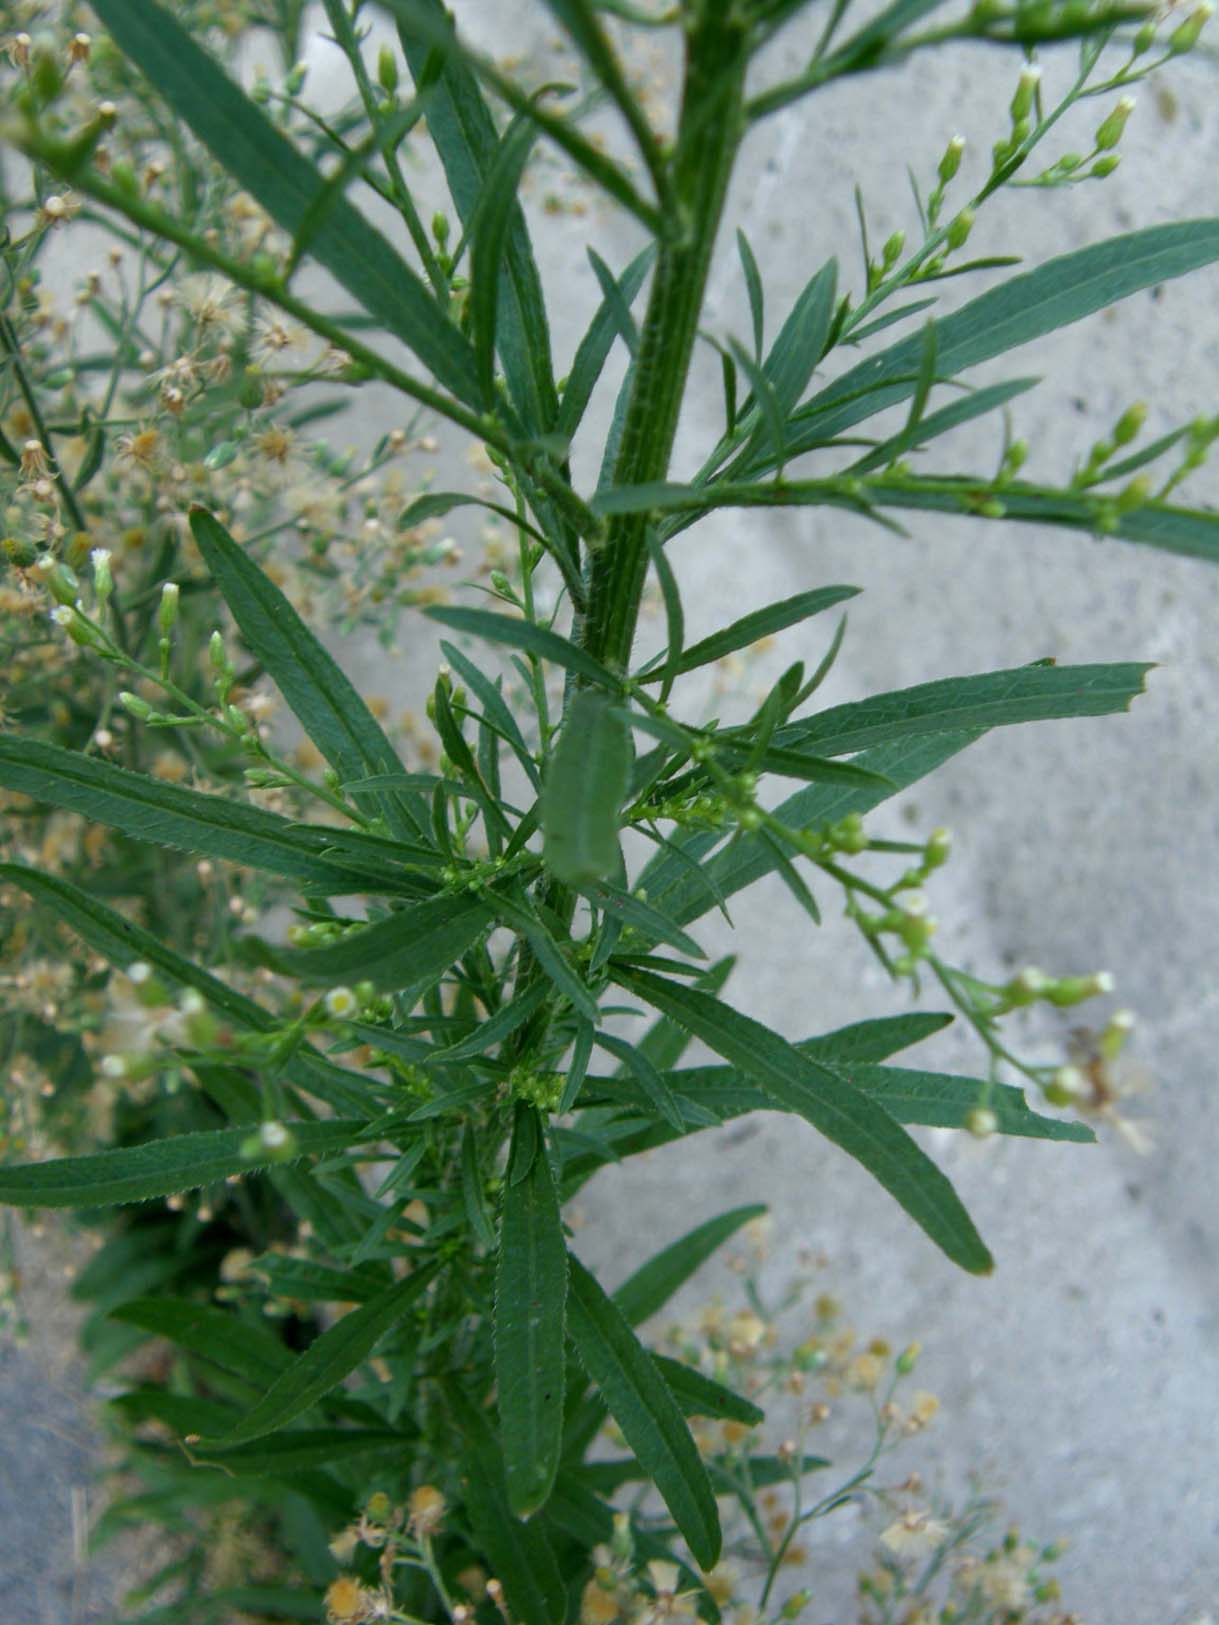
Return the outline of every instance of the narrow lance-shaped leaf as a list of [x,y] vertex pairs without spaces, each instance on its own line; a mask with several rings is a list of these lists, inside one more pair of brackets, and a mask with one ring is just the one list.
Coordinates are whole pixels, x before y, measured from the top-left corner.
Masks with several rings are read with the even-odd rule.
[[617,874],[621,864],[619,813],[628,788],[632,756],[630,731],[622,710],[603,694],[580,689],[572,701],[543,787],[542,806],[545,863],[552,873],[565,884],[578,887]]
[[[190,514],[191,530],[208,569],[235,620],[245,642],[273,680],[310,739],[345,782],[404,768],[388,739],[349,680],[302,620],[284,594],[210,513],[195,507]],[[416,837],[427,824],[422,810],[408,818],[394,794],[355,797],[357,803],[382,811],[393,834]]]
[[398,1323],[426,1291],[436,1273],[436,1266],[422,1267],[372,1300],[349,1312],[322,1334],[280,1374],[259,1401],[226,1436],[202,1441],[205,1449],[225,1448],[277,1431],[319,1402],[365,1361],[381,1338]]
[[651,1357],[641,1345],[622,1314],[575,1256],[569,1256],[570,1277],[569,1310],[570,1331],[582,1366],[596,1386],[634,1454],[652,1480],[699,1565],[706,1571],[717,1562],[722,1541],[718,1513],[707,1473],[680,1410]]
[[944,679],[834,707],[780,729],[774,738],[776,746],[835,755],[870,749],[893,740],[963,728],[1004,726],[1033,721],[1122,713],[1142,691],[1150,663],[1129,663],[1083,666],[1033,665],[971,677]]
[[615,1290],[613,1300],[631,1326],[638,1326],[660,1310],[709,1258],[745,1224],[764,1216],[768,1209],[761,1203],[732,1209],[698,1226],[651,1258]]
[[739,1422],[748,1427],[756,1426],[765,1420],[765,1413],[760,1407],[681,1361],[666,1356],[652,1355],[653,1361],[684,1415]]
[[556,664],[614,692],[620,691],[622,685],[610,672],[577,644],[546,627],[495,612],[459,606],[431,606],[425,612],[429,618],[455,630],[524,652]]
[[324,828],[300,825],[251,805],[173,785],[49,743],[18,736],[0,735],[0,785],[123,831],[128,836],[195,854],[279,873],[316,886],[334,895],[386,889],[393,872],[381,864],[382,883],[374,887],[373,870],[327,854],[335,836]]
[[[516,1516],[529,1517],[545,1504],[554,1482],[562,1446],[567,1278],[567,1257],[557,1197],[544,1143],[534,1145],[525,1177],[513,1179],[511,1161],[505,1186],[496,1282],[495,1352],[501,1438],[509,1503]],[[538,1116],[530,1106],[517,1107],[517,1123],[527,1113]],[[534,1121],[535,1138],[542,1139],[541,1124]]]
[[487,904],[468,894],[438,896],[392,914],[374,924],[347,933],[332,945],[277,951],[273,960],[275,967],[306,982],[335,984],[369,979],[379,989],[390,991],[435,981],[476,942],[493,921]]
[[[501,140],[476,80],[452,34],[452,28],[440,0],[411,0],[410,6],[389,6],[399,18],[399,36],[415,85],[428,84],[427,125],[462,225],[469,231],[486,199]],[[499,279],[497,342],[512,403],[526,427],[535,434],[552,429],[557,409],[545,299],[524,216],[517,202],[511,201],[502,242],[503,273]],[[439,73],[435,51],[440,29],[443,33]]]
[[642,971],[618,969],[616,978],[665,1014],[670,1015],[741,1070],[782,1105],[800,1115],[872,1173],[951,1260],[974,1273],[989,1273],[994,1264],[949,1181],[903,1129],[877,1104],[852,1086],[845,1077],[804,1055],[776,1033],[711,996]]
[[[282,1152],[259,1145],[256,1123],[247,1127],[178,1135],[171,1138],[74,1157],[34,1163],[0,1163],[0,1203],[27,1208],[82,1208],[142,1201],[221,1182],[231,1175],[253,1173],[285,1160]],[[288,1125],[293,1143],[292,1159],[320,1152],[341,1150],[359,1140],[362,1123],[333,1119],[323,1123],[301,1122]]]
[[470,308],[476,356],[484,405],[491,410],[495,400],[495,356],[503,251],[514,215],[520,212],[516,199],[526,164],[539,131],[519,115],[500,142],[488,171],[472,228]]
[[621,333],[621,309],[629,310],[644,281],[656,251],[650,244],[628,266],[616,283],[617,297],[613,299],[606,293],[574,356],[560,403],[555,432],[569,439],[578,428],[615,339]]
[[[173,112],[212,153],[236,185],[250,192],[282,230],[294,237],[326,183],[320,173],[193,38],[172,13],[154,0],[99,0],[94,9],[114,41],[172,106]],[[387,329],[405,343],[453,394],[473,407],[479,403],[472,349],[443,308],[386,239],[345,197],[338,197],[310,240],[310,254]]]
[[[786,628],[801,623],[824,610],[859,594],[860,588],[842,585],[826,587],[800,593],[751,612],[685,650],[678,664],[678,672],[683,674],[710,663]],[[662,674],[652,672],[645,674],[648,680],[655,680]]]
[[[937,364],[942,376],[951,376],[1093,314],[1137,292],[1219,260],[1219,219],[1211,218],[1153,227],[1107,240],[1051,260],[1032,271],[1009,279],[936,322]],[[789,422],[786,451],[789,457],[831,437],[913,393],[923,339],[916,334],[850,369],[802,407]],[[750,472],[760,472],[771,463],[757,459]]]

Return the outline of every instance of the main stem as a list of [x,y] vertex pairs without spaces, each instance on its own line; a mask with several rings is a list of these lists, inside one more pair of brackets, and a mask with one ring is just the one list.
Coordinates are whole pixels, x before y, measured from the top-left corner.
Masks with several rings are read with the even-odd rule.
[[[689,33],[681,110],[672,170],[672,191],[679,218],[670,222],[671,236],[661,241],[652,288],[634,367],[634,381],[614,475],[615,485],[634,485],[663,479],[668,471],[724,199],[744,127],[744,84],[747,61],[745,31],[730,6],[711,4]],[[647,514],[616,516],[591,561],[588,608],[581,628],[584,647],[611,669],[622,671],[628,667],[648,564],[646,542]]]
[[[746,29],[727,4],[712,0],[689,30],[680,119],[672,163],[672,194],[678,214],[659,250],[656,270],[634,366],[634,381],[613,478],[616,485],[662,480],[667,474],[727,187],[744,129],[744,84],[748,60]],[[587,608],[578,631],[584,647],[613,670],[627,670],[647,571],[646,515],[624,515],[613,519],[590,564]],[[535,1053],[544,1041],[553,1011],[547,1004],[521,1029],[511,1050],[514,1057]],[[567,926],[573,916],[577,894],[553,879],[542,894],[546,906]],[[540,973],[527,944],[522,942],[517,991]]]

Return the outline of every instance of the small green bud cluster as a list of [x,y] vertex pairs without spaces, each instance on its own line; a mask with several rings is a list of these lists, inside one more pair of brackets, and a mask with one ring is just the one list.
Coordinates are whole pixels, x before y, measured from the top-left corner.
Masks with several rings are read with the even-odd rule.
[[1072,485],[1074,489],[1084,489],[1105,478],[1105,469],[1118,448],[1128,445],[1138,436],[1145,422],[1148,408],[1144,401],[1135,401],[1122,413],[1107,438],[1102,438],[1093,444],[1086,462],[1073,476]]
[[1194,48],[1208,20],[1213,15],[1214,7],[1210,0],[1203,0],[1176,29],[1169,38],[1169,51],[1174,55],[1184,54]]
[[884,935],[896,936],[902,950],[893,962],[893,970],[900,976],[913,976],[919,963],[930,953],[931,940],[938,928],[938,920],[930,913],[928,900],[924,892],[914,890],[892,897],[892,906],[880,914],[868,914],[852,897],[845,910],[868,938],[877,939]]
[[1013,1009],[1026,1007],[1040,1001],[1062,1008],[1071,1007],[1088,999],[1110,993],[1113,989],[1113,977],[1107,972],[1098,972],[1083,976],[1052,978],[1037,967],[1029,966],[1001,986],[992,990],[994,995],[988,1014],[999,1015]]
[[561,1102],[565,1080],[562,1073],[536,1070],[528,1065],[521,1065],[513,1068],[509,1075],[509,1088],[513,1096],[530,1104],[543,1111],[554,1112]]
[[288,941],[295,947],[303,948],[327,945],[336,942],[353,930],[360,930],[363,923],[337,920],[319,920],[304,924],[296,924],[288,928]]
[[387,1016],[392,1014],[392,1001],[384,997],[379,997],[374,982],[363,979],[352,987],[344,985],[335,986],[327,991],[311,1013],[318,1022],[353,1020],[364,1018]]

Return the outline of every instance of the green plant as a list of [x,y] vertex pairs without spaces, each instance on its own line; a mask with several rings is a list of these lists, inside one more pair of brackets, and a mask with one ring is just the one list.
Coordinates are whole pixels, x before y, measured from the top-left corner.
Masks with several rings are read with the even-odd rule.
[[[6,139],[24,161],[7,189],[3,404],[16,729],[0,736],[0,782],[21,819],[2,867],[10,954],[25,980],[5,1040],[36,1067],[9,1138],[18,1152],[53,1142],[74,1154],[0,1166],[0,1199],[22,1208],[133,1206],[85,1273],[99,1370],[169,1340],[172,1375],[138,1382],[117,1409],[173,1435],[135,1451],[148,1487],[111,1518],[244,1501],[299,1573],[219,1583],[199,1549],[165,1573],[203,1620],[226,1608],[283,1618],[396,1618],[469,1617],[463,1573],[497,1581],[476,1607],[547,1625],[580,1611],[600,1544],[639,1565],[672,1563],[710,1616],[726,1464],[697,1450],[686,1415],[755,1426],[759,1408],[716,1377],[649,1351],[635,1331],[754,1210],[703,1225],[608,1295],[569,1248],[560,1207],[602,1167],[760,1108],[799,1115],[866,1167],[954,1264],[984,1274],[992,1258],[951,1186],[905,1125],[1085,1141],[1085,1124],[1032,1111],[1013,1075],[1058,1106],[1110,1107],[1094,1078],[1016,1055],[1001,1021],[1036,1000],[1067,1007],[1108,990],[1103,976],[1024,973],[984,983],[938,953],[925,889],[950,854],[944,831],[915,842],[872,834],[872,811],[997,725],[1119,712],[1141,691],[1145,665],[1031,665],[806,713],[841,644],[842,622],[813,671],[796,662],[744,724],[688,720],[688,676],[850,599],[849,586],[814,587],[688,644],[667,541],[718,506],[830,506],[893,529],[896,509],[1044,523],[1214,559],[1219,519],[1169,500],[1219,432],[1202,419],[1135,451],[1146,409],[1134,404],[1061,487],[1029,480],[1006,410],[1033,379],[969,388],[960,374],[1136,292],[1219,260],[1219,220],[1147,228],[1013,276],[840,370],[845,352],[932,308],[939,281],[1013,263],[962,259],[976,213],[1004,185],[1069,186],[1112,173],[1128,103],[1106,103],[1089,155],[1038,155],[1075,104],[1120,91],[1196,42],[1207,8],[1163,32],[1142,6],[980,4],[947,26],[919,28],[936,6],[901,0],[836,44],[848,7],[836,3],[799,77],[755,92],[745,81],[762,45],[810,8],[800,0],[691,1],[672,11],[550,0],[590,87],[573,113],[462,43],[436,0],[378,0],[399,41],[367,60],[361,6],[325,0],[326,25],[350,66],[352,101],[325,118],[304,98],[300,8],[93,0],[106,35],[15,33]],[[919,241],[870,251],[862,202],[863,290],[841,294],[832,258],[813,275],[768,349],[762,267],[739,235],[752,342],[720,341],[725,427],[692,482],[672,483],[669,464],[732,167],[748,127],[822,85],[950,38],[997,42],[1024,55],[1005,136],[967,199],[954,137],[917,202]],[[696,923],[765,874],[779,874],[815,925],[827,885],[896,984],[932,979],[986,1051],[980,1079],[886,1064],[953,1016],[907,1012],[791,1043],[721,998],[732,961],[707,965]],[[542,287],[517,193],[537,142],[551,142],[653,239],[620,276],[592,257],[601,300],[564,380],[555,379]],[[323,619],[393,628],[419,608],[449,636],[427,707],[434,759],[413,764],[293,605],[307,593]],[[136,278],[85,278],[81,335],[44,318],[37,263],[78,213],[122,244]],[[455,604],[412,572],[455,558],[425,527],[464,503],[488,509],[501,528],[481,605]],[[407,489],[391,462],[417,442],[422,411],[484,446],[499,491]],[[686,69],[672,134],[656,133],[623,68],[616,31],[681,29]],[[345,398],[299,390],[389,387],[412,416],[359,464],[305,435]],[[568,454],[613,348],[629,357],[594,492],[575,488]],[[954,427],[1003,411],[1003,448],[992,472],[925,474],[913,460]],[[277,30],[284,74],[243,90],[212,52],[257,23]],[[407,172],[427,133],[458,217],[424,220]],[[1076,39],[1079,72],[1052,103],[1032,61],[1038,45]],[[634,638],[649,573],[664,604],[664,651],[637,665]],[[267,726],[258,683],[273,684],[311,744],[288,753]],[[581,129],[595,99],[618,113],[634,167]],[[327,1540],[355,1518],[359,1570],[337,1580]],[[363,186],[393,211],[411,258],[352,199]],[[635,1507],[626,1547],[610,1498],[631,1481],[658,1492]],[[88,950],[43,996],[65,926]],[[110,1114],[104,1150],[81,1108],[100,1082]],[[1103,1032],[1097,1068],[1117,1058],[1130,1023],[1120,1012]],[[614,1463],[589,1459],[608,1412],[623,1440]],[[325,298],[300,291],[311,264],[342,290]],[[799,1480],[804,1461],[774,1457],[756,1472]],[[693,1038],[722,1064],[681,1066]],[[788,477],[811,451],[830,472]],[[295,903],[286,940],[270,910]]]

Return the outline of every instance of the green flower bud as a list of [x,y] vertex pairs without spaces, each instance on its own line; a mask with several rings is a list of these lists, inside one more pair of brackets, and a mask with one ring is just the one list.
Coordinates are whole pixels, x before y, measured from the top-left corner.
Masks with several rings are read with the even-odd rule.
[[898,229],[886,241],[883,247],[883,265],[886,270],[895,264],[901,255],[905,241],[905,233]]
[[946,236],[947,246],[951,251],[962,247],[967,240],[974,224],[975,215],[973,209],[965,208],[948,224]]
[[1132,44],[1132,50],[1134,55],[1138,56],[1146,53],[1154,45],[1156,34],[1156,25],[1154,21],[1149,21],[1142,26],[1135,35]]
[[1120,446],[1127,444],[1134,440],[1142,428],[1148,412],[1147,402],[1137,401],[1127,408],[1114,427],[1112,438],[1115,445]]
[[1192,49],[1213,12],[1214,8],[1209,0],[1204,0],[1174,32],[1169,38],[1169,50],[1174,54],[1180,54]]
[[297,1141],[289,1128],[277,1119],[262,1122],[258,1131],[242,1142],[241,1155],[250,1160],[281,1162],[289,1161],[297,1155]]
[[1118,495],[1117,504],[1119,513],[1130,513],[1145,505],[1151,497],[1153,488],[1150,476],[1144,473],[1133,478]]
[[965,137],[955,134],[949,142],[938,166],[938,177],[941,184],[946,184],[953,179],[959,170],[965,146]]
[[294,97],[298,95],[304,86],[308,71],[308,64],[302,61],[295,64],[285,78],[284,87],[287,94]]
[[138,720],[145,722],[152,720],[157,714],[152,706],[140,697],[129,691],[121,691],[117,696],[120,704],[127,712]]
[[922,1351],[921,1344],[916,1341],[908,1345],[899,1355],[896,1362],[896,1369],[899,1375],[904,1376],[909,1375],[913,1370]]
[[113,589],[113,579],[111,569],[111,552],[103,548],[93,548],[89,554],[94,574],[94,588],[98,606],[104,606]]
[[62,606],[73,607],[80,596],[80,583],[74,571],[67,565],[45,553],[38,559],[36,567],[52,597]]
[[1032,110],[1041,76],[1041,68],[1034,64],[1028,64],[1022,70],[1018,84],[1010,105],[1010,112],[1013,123],[1026,119]]
[[396,92],[399,82],[399,69],[395,54],[389,44],[382,44],[378,53],[377,66],[377,80],[382,89],[392,96]]
[[1097,150],[1105,152],[1115,148],[1120,140],[1126,124],[1136,104],[1134,98],[1129,96],[1122,96],[1116,105],[1099,126],[1094,139]]
[[432,233],[437,244],[443,247],[449,238],[450,228],[448,219],[443,211],[435,211],[432,220]]
[[984,1139],[992,1137],[998,1130],[998,1120],[995,1113],[987,1108],[975,1107],[966,1114],[965,1123],[966,1128],[975,1138]]
[[1113,979],[1109,972],[1100,972],[1084,977],[1061,978],[1050,983],[1043,995],[1048,1002],[1058,1007],[1069,1007],[1091,998],[1107,994],[1113,991]]
[[163,585],[158,610],[158,624],[162,633],[167,635],[173,628],[178,618],[179,596],[179,587],[177,583],[167,582]]

